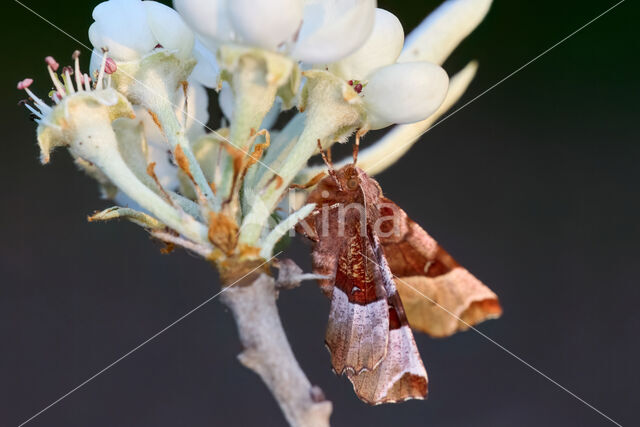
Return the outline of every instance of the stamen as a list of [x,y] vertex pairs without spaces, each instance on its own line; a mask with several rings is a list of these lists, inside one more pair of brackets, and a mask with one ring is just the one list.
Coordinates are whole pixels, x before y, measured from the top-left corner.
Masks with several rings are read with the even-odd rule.
[[51,111],[51,107],[46,104],[29,89],[28,90],[28,87],[24,88],[25,91],[30,97],[43,114],[46,114]]
[[352,86],[355,92],[359,94],[362,91],[363,87],[363,86],[359,80],[348,80],[348,85]]
[[84,84],[86,92],[91,90],[91,84],[90,86],[91,80],[91,79],[88,74],[85,73],[84,76]]
[[63,68],[63,79],[68,93],[70,94],[74,94],[75,92],[74,86],[70,76],[73,72],[73,70],[69,67],[67,66]]
[[40,119],[43,118],[43,114],[39,111],[28,104],[25,104],[25,107],[30,111],[36,116]]
[[83,76],[80,69],[79,60],[80,52],[81,51],[77,50],[75,50],[72,56],[73,61],[74,59],[75,72],[75,76],[76,84],[78,91],[83,91],[83,85],[82,87],[83,80]]
[[[60,81],[58,75],[55,73],[53,68],[49,65],[47,68],[50,75],[50,77],[57,91],[61,93],[65,93],[65,91],[64,87]],[[57,68],[57,62],[56,64],[56,70]]]
[[101,64],[99,68],[99,72],[96,81],[94,88],[95,89],[102,88],[103,78],[104,78],[105,66],[107,59],[107,49],[103,48],[102,51],[103,52],[101,60]]
[[55,90],[50,91],[48,95],[51,100],[56,104],[59,104],[62,99],[64,96],[64,95],[59,93],[59,92],[54,89]]
[[55,59],[51,56],[47,56],[46,58],[45,56],[45,61],[50,68],[54,71],[58,71],[57,70],[59,67],[59,65]]
[[29,78],[26,78],[19,82],[18,81],[17,88],[19,90],[23,90],[27,89],[33,82],[33,79]]
[[106,59],[105,68],[105,72],[108,74],[112,74],[116,72],[117,70],[117,65],[115,61],[110,57]]

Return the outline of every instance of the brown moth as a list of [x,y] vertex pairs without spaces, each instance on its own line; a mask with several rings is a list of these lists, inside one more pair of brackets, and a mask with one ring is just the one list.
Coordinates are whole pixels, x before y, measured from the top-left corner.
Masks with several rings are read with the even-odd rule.
[[[329,173],[310,194],[307,202],[317,204],[314,212],[299,224],[297,229],[314,243],[312,258],[314,273],[330,277],[319,281],[320,288],[332,300],[325,340],[330,353],[333,369],[338,375],[347,374],[359,398],[370,405],[424,398],[427,394],[428,378],[409,325],[415,318],[418,329],[440,337],[464,328],[449,310],[438,307],[442,295],[446,296],[443,301],[461,315],[460,319],[471,324],[499,315],[500,308],[495,295],[453,260],[425,231],[407,217],[399,207],[383,196],[379,184],[353,163],[335,171],[328,161]],[[409,313],[405,312],[403,305],[405,298],[411,302]],[[428,321],[436,319],[432,326]]]

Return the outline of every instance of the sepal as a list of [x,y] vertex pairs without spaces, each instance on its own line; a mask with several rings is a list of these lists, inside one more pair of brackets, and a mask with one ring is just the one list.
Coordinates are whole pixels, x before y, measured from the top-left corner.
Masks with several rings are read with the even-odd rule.
[[117,70],[111,75],[113,86],[133,103],[142,105],[153,110],[156,105],[165,105],[167,101],[173,105],[176,103],[175,96],[176,91],[182,82],[186,82],[197,62],[193,57],[179,58],[174,52],[164,49],[160,49],[145,55],[138,60],[117,63]]
[[99,212],[97,212],[87,218],[89,222],[102,221],[104,222],[119,219],[125,219],[150,230],[161,230],[167,227],[162,223],[148,214],[133,209],[115,206]]
[[[51,152],[56,148],[62,146],[72,146],[76,140],[79,132],[95,126],[101,126],[106,122],[110,122],[118,118],[134,116],[133,108],[126,98],[112,88],[88,92],[79,92],[64,98],[58,105],[54,106],[50,113],[46,116],[46,120],[41,121],[37,130],[38,143],[41,151],[41,161],[44,165],[49,162]],[[75,149],[82,151],[79,145]],[[78,141],[82,146],[83,141]]]

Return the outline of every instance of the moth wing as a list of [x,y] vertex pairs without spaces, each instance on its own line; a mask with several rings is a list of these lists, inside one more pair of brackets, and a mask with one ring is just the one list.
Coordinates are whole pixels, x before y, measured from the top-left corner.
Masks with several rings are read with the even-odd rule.
[[356,373],[366,370],[373,370],[385,358],[387,351],[389,324],[387,297],[382,277],[378,268],[371,260],[374,255],[369,239],[361,234],[357,225],[357,232],[345,238],[345,244],[337,251],[333,248],[338,258],[335,282],[331,296],[331,305],[325,340],[327,346],[330,352],[333,369],[337,374]]
[[408,321],[412,328],[436,337],[445,337],[488,319],[500,317],[502,311],[497,295],[479,280],[459,264],[419,225],[410,219],[404,211],[389,199],[381,198],[380,211],[382,218],[379,235],[381,244],[391,270],[399,279],[395,280],[397,288],[405,308]]
[[369,404],[393,403],[410,399],[422,399],[427,395],[428,383],[428,377],[406,317],[400,297],[396,292],[393,277],[377,239],[373,235],[375,261],[383,278],[385,289],[387,294],[389,323],[387,351],[386,357],[375,369],[358,373],[349,373],[348,376],[359,398]]

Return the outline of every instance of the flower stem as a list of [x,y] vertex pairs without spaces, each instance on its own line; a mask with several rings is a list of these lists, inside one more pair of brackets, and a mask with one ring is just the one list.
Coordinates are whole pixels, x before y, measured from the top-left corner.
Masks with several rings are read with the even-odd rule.
[[184,130],[182,126],[179,122],[171,105],[162,105],[155,111],[162,126],[166,136],[173,150],[180,146],[188,161],[190,171],[196,183],[209,203],[214,211],[219,211],[221,203],[219,198],[214,195],[210,186],[193,152]]
[[231,120],[230,138],[233,144],[246,151],[250,148],[248,145],[252,130],[257,132],[266,115],[273,105],[278,87],[275,83],[271,83],[267,81],[266,71],[260,60],[250,55],[241,57],[237,72],[233,74],[232,83],[234,98],[234,105],[233,116]]
[[[266,68],[263,60],[252,55],[242,55],[238,61],[237,69],[232,75],[230,83],[232,87],[234,98],[233,115],[231,119],[230,135],[227,142],[246,156],[250,155],[252,133],[258,132],[265,117],[274,104],[278,86],[275,82],[269,82]],[[230,176],[234,173],[232,156],[224,155],[222,164],[223,176]],[[220,193],[223,199],[227,199],[231,190],[231,180],[224,180],[220,185]]]
[[182,125],[176,115],[176,92],[186,81],[196,63],[195,59],[182,60],[170,52],[161,51],[147,55],[140,60],[120,63],[117,72],[112,75],[114,87],[134,104],[140,105],[155,114],[162,129],[175,155],[176,147],[180,146],[188,162],[190,172],[208,202],[210,208],[217,212],[220,208],[220,200],[215,196],[196,159]]
[[324,148],[336,141],[342,140],[355,131],[360,123],[361,113],[356,105],[351,104],[344,99],[343,90],[344,83],[338,81],[327,73],[317,72],[309,78],[308,84],[307,107],[305,113],[304,129],[295,143],[290,148],[285,160],[278,164],[278,173],[279,179],[273,180],[264,191],[259,200],[244,218],[239,241],[248,244],[254,244],[259,238],[268,218],[268,214],[274,210],[277,204],[295,177],[307,164],[309,158],[317,152],[319,140]]
[[189,215],[176,209],[142,182],[138,178],[125,162],[118,149],[118,144],[110,122],[106,121],[95,120],[77,127],[74,140],[70,148],[82,158],[97,165],[113,184],[168,226],[196,242],[208,242],[208,228]]

